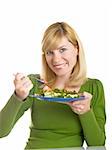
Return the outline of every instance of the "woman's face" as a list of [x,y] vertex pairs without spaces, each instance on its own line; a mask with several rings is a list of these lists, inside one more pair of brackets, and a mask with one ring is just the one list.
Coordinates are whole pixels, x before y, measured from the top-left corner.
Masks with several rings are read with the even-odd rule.
[[71,74],[72,70],[75,65],[77,61],[77,57],[78,51],[76,47],[74,47],[74,45],[68,41],[69,40],[65,37],[63,37],[60,43],[56,49],[51,50],[47,50],[45,53],[45,57],[48,65],[53,72],[58,76],[69,76]]

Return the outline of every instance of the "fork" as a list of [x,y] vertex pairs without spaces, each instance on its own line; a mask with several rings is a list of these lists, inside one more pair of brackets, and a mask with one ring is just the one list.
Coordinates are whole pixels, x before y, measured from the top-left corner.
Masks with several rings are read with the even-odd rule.
[[41,88],[43,88],[46,84],[48,87],[48,83],[51,83],[52,81],[47,82],[47,84],[44,80],[34,77],[31,78],[37,79],[35,80],[39,83],[40,83],[42,84],[38,87]]
[[37,82],[44,84],[46,84],[44,80],[37,78],[35,78]]

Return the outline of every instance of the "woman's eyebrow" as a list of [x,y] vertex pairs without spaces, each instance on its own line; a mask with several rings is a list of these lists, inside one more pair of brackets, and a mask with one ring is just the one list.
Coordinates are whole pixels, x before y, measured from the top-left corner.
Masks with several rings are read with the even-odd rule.
[[59,47],[56,49],[60,49],[67,46],[65,45],[63,45]]

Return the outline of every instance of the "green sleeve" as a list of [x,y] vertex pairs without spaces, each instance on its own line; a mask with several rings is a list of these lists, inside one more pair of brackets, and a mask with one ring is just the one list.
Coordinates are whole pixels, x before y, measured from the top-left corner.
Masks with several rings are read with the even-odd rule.
[[14,94],[13,94],[3,109],[1,110],[0,115],[0,137],[3,137],[8,135],[16,122],[23,114],[25,110],[26,110],[30,107],[31,103],[32,102],[27,99],[26,101],[22,101]]
[[[1,110],[0,115],[0,136],[1,138],[8,135],[19,118],[23,115],[26,110],[32,106],[33,102],[33,98],[28,97],[23,101],[20,100],[15,94],[15,92],[10,98],[9,100],[3,109]],[[34,75],[29,75],[30,78],[33,84],[36,84],[33,82],[35,82],[33,78],[31,77]],[[34,86],[30,92],[30,94],[33,94],[34,90]]]
[[98,80],[94,80],[94,82],[92,86],[93,86],[93,97],[91,101],[91,110],[88,112],[84,114],[80,115],[79,116],[80,121],[82,126],[85,140],[87,143],[87,145],[92,146],[97,146],[104,145],[105,143],[105,124],[106,120],[105,107],[105,100],[104,91],[102,83]]

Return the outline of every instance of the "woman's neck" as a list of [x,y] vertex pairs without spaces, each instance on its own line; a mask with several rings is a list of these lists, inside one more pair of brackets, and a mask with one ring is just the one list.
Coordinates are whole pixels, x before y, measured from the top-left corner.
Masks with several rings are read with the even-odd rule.
[[63,77],[57,77],[55,81],[55,82],[52,87],[54,90],[56,88],[61,89],[65,89],[69,91],[74,91],[79,92],[80,88],[80,86],[74,87],[76,86],[67,86],[67,82],[69,81],[69,77],[65,77],[67,76]]
[[53,87],[54,88],[64,89],[66,85],[69,80],[69,77],[63,76],[65,77],[58,76],[56,79],[54,84]]

